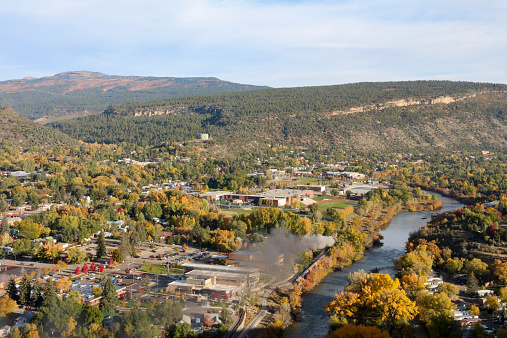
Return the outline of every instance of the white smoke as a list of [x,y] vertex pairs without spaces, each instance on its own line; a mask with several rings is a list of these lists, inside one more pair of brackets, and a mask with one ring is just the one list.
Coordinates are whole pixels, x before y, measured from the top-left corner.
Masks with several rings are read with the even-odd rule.
[[299,245],[301,252],[307,251],[310,250],[318,250],[326,248],[324,247],[329,247],[334,245],[335,241],[333,237],[332,236],[314,235],[312,236],[307,236],[303,237],[299,244]]
[[335,241],[332,236],[313,235],[311,236],[300,236],[294,235],[284,228],[279,229],[273,229],[267,237],[266,242],[260,249],[266,259],[266,262],[274,264],[282,253],[285,268],[289,268],[301,253],[311,250],[320,250],[330,246],[334,245]]

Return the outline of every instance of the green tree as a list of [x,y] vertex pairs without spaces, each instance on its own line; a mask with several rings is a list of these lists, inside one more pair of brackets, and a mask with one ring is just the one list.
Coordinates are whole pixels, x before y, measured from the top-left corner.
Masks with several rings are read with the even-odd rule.
[[32,249],[32,244],[30,240],[26,239],[21,239],[21,238],[14,241],[12,248],[13,246],[13,251],[14,255],[19,256],[27,255],[31,253]]
[[446,262],[446,267],[448,271],[451,276],[456,274],[462,270],[464,264],[462,259],[458,258],[453,258],[455,259],[449,258]]
[[100,301],[99,308],[102,312],[110,312],[114,310],[119,304],[119,300],[116,293],[116,290],[113,283],[110,278],[107,278],[104,284],[103,290],[102,297]]
[[175,324],[179,321],[182,316],[182,308],[181,304],[182,303],[168,299],[161,303],[156,303],[152,309],[148,311],[150,315],[153,319],[155,324],[163,325],[168,328]]
[[112,254],[113,260],[119,263],[123,262],[124,260],[124,256],[122,251],[118,248],[112,251]]
[[314,214],[316,213],[318,209],[318,205],[315,203],[312,204],[308,207],[312,215],[316,215]]
[[10,230],[10,227],[8,221],[8,217],[3,215],[2,222],[0,229],[0,235],[1,235],[5,233],[9,234]]
[[103,257],[107,255],[107,252],[105,240],[104,231],[101,231],[100,233],[97,241],[96,254],[97,259],[101,259]]
[[31,293],[32,289],[30,280],[28,275],[25,275],[22,279],[19,290],[19,303],[24,306],[30,305],[31,301]]
[[469,278],[466,284],[467,289],[467,293],[468,293],[471,295],[473,295],[480,289],[478,281],[473,272],[469,275]]
[[176,338],[195,338],[196,336],[192,329],[191,328],[190,324],[186,323],[177,323],[179,324],[173,326],[170,331],[170,336]]
[[160,330],[156,327],[152,325],[151,320],[147,313],[143,311],[136,309],[127,312],[123,312],[121,316],[120,323],[120,330],[128,337],[147,337],[147,338],[160,336]]
[[101,326],[104,318],[102,314],[98,308],[94,306],[89,305],[85,302],[82,307],[82,311],[80,315],[80,321],[85,324],[84,325],[88,327],[90,324],[94,323]]
[[43,327],[45,332],[51,333],[51,336],[63,336],[65,332],[72,333],[76,325],[76,319],[82,311],[82,305],[77,301],[71,297],[62,300],[57,298],[48,308],[41,308],[41,312],[43,313],[42,321]]
[[21,338],[23,337],[21,332],[20,332],[19,328],[15,326],[15,327],[12,328],[10,333],[9,338]]
[[150,280],[148,276],[145,276],[142,283],[142,288],[144,293],[149,293],[151,291]]
[[44,292],[42,306],[48,308],[52,306],[56,303],[57,300],[56,291],[52,278],[48,278],[45,285],[44,290]]
[[448,297],[452,298],[458,295],[459,293],[459,289],[453,284],[444,282],[444,283],[439,284],[437,290],[439,291],[438,292],[446,294]]
[[162,216],[163,212],[161,205],[157,202],[149,201],[144,206],[142,210],[143,213],[145,217],[151,220],[153,218],[157,218]]
[[489,273],[488,266],[488,264],[481,261],[481,259],[477,258],[472,258],[474,259],[465,262],[465,269],[469,275],[472,273],[476,275],[485,275]]
[[11,299],[17,301],[19,300],[18,291],[15,280],[12,275],[11,276],[8,282],[7,289],[7,294],[10,298]]
[[219,318],[224,324],[227,324],[231,322],[232,320],[231,313],[229,309],[228,309],[226,305],[224,305],[221,311]]
[[447,314],[440,314],[432,317],[429,324],[427,328],[428,330],[429,337],[434,338],[461,338],[461,328],[460,323],[451,316]]
[[35,307],[38,308],[43,304],[42,288],[38,278],[36,278],[34,283],[33,290],[33,295],[32,300]]
[[20,226],[19,236],[26,239],[31,240],[39,238],[43,232],[43,228],[40,224],[33,222],[29,220],[23,220]]

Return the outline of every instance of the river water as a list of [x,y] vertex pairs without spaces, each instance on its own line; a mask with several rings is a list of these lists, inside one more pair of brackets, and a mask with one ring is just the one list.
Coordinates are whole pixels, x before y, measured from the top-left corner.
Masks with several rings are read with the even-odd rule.
[[405,245],[410,233],[424,226],[429,220],[432,214],[446,212],[463,207],[462,203],[432,192],[426,192],[435,195],[443,201],[443,208],[437,211],[407,212],[401,213],[394,217],[387,229],[380,232],[384,235],[383,246],[365,252],[364,258],[348,267],[330,274],[312,291],[303,295],[302,299],[303,321],[294,323],[286,332],[285,337],[322,337],[328,333],[329,328],[328,324],[329,314],[324,311],[325,304],[330,303],[333,299],[334,294],[342,291],[348,283],[348,277],[350,273],[361,269],[368,272],[375,268],[379,268],[379,273],[387,273],[394,277],[393,260],[405,254]]

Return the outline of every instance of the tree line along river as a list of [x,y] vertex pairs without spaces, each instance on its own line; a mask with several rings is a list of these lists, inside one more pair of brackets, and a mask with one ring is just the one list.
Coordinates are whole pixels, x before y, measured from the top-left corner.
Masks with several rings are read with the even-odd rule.
[[433,214],[451,211],[464,206],[462,203],[433,192],[425,192],[436,196],[443,201],[443,207],[437,211],[403,212],[394,217],[387,229],[381,231],[384,237],[382,246],[365,251],[364,257],[350,266],[330,274],[316,287],[311,291],[303,295],[302,306],[303,318],[302,322],[295,322],[286,332],[284,337],[322,337],[329,332],[329,314],[324,311],[325,305],[333,300],[334,294],[343,291],[348,282],[348,277],[351,272],[362,270],[369,272],[377,267],[380,273],[387,273],[394,277],[393,260],[399,257],[405,253],[405,245],[410,233],[416,231],[427,223]]

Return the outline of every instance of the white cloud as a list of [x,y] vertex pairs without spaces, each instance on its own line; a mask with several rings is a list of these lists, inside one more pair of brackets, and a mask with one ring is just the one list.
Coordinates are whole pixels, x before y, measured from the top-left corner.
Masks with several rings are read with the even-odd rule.
[[[507,62],[498,55],[505,55],[507,43],[507,8],[504,2],[490,1],[486,4],[469,1],[396,1],[392,0],[334,1],[273,1],[151,0],[147,1],[93,0],[48,0],[42,1],[21,0],[8,2],[0,8],[0,20],[17,25],[20,29],[6,37],[7,63],[26,63],[24,67],[39,73],[61,67],[79,67],[123,74],[129,70],[143,74],[164,75],[214,75],[230,80],[278,86],[327,84],[355,81],[417,78],[421,74],[449,74],[449,78],[464,76],[471,80],[496,81],[507,82],[507,78],[494,70],[506,69]],[[30,49],[38,51],[31,59],[26,52]],[[1,79],[9,74],[0,72]]]

